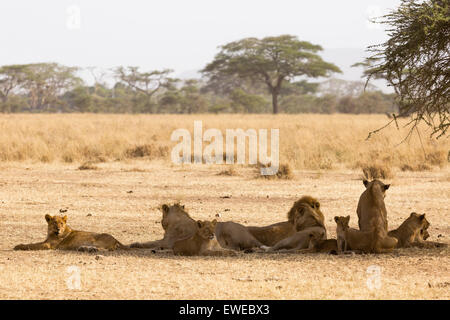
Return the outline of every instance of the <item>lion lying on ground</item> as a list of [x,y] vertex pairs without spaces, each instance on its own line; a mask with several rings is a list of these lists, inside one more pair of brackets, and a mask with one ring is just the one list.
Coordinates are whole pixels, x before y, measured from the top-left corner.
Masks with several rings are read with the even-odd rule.
[[339,217],[337,216],[334,218],[337,225],[336,229],[338,253],[341,253],[349,250],[356,251],[360,251],[366,253],[380,253],[389,252],[397,246],[397,239],[391,237],[385,236],[380,226],[376,226],[372,231],[362,231],[355,229],[349,227],[350,216],[344,217]]
[[[176,241],[186,239],[194,236],[198,229],[198,225],[196,221],[190,217],[183,206],[179,204],[169,205],[164,204],[162,207],[163,218],[161,223],[165,232],[163,239],[159,240],[142,243],[135,243],[131,244],[131,248],[173,249],[173,246]],[[265,247],[261,243],[252,236],[244,226],[234,222],[216,222],[215,232],[217,240],[222,247],[234,250],[245,250],[254,248]]]
[[208,256],[233,256],[237,254],[233,251],[221,248],[215,244],[218,244],[215,240],[215,230],[217,222],[216,220],[211,221],[202,221],[198,220],[197,223],[198,229],[194,235],[186,239],[176,241],[173,246],[173,250],[175,255],[191,256],[197,255]]
[[[297,232],[307,228],[316,226],[324,228],[324,217],[320,209],[320,203],[314,198],[310,196],[304,196],[297,201],[296,201],[290,210],[287,215],[288,221],[278,223],[262,227],[252,226],[248,226],[247,229],[259,242],[266,246],[275,246],[278,242],[291,236]],[[298,224],[298,228],[294,228],[294,218],[298,212],[298,208],[306,206],[313,210],[308,210],[302,218],[302,224]],[[324,237],[326,238],[326,233]]]
[[283,249],[297,250],[310,248],[309,247],[311,236],[320,238],[324,240],[326,239],[326,230],[322,218],[311,206],[306,203],[301,203],[295,207],[295,212],[290,214],[293,218],[293,229],[297,232],[286,238],[281,240],[271,247],[268,251],[275,251]]
[[313,234],[311,234],[310,237],[309,245],[308,249],[303,250],[306,253],[319,253],[336,254],[338,253],[337,240],[335,239],[326,239],[325,241],[321,235]]
[[395,237],[398,241],[397,248],[418,247],[425,247],[429,248],[436,247],[442,247],[447,246],[446,244],[437,242],[425,241],[429,236],[427,229],[430,225],[425,216],[425,214],[420,215],[414,212],[413,211],[410,215],[397,229],[389,231],[388,236]]
[[196,221],[190,217],[183,206],[177,203],[170,206],[166,204],[162,205],[161,209],[162,211],[162,219],[161,224],[164,230],[164,234],[163,239],[159,240],[142,243],[134,243],[129,246],[132,248],[142,248],[165,249],[172,249],[175,241],[188,238],[194,235],[197,230]]
[[42,242],[30,244],[20,244],[14,247],[14,250],[47,250],[51,249],[66,250],[73,250],[93,252],[102,249],[106,250],[127,249],[130,247],[123,245],[111,235],[104,233],[101,234],[97,233],[73,230],[66,224],[67,220],[67,216],[62,217],[58,216],[51,216],[47,214],[45,218],[48,224],[48,228],[47,239]]

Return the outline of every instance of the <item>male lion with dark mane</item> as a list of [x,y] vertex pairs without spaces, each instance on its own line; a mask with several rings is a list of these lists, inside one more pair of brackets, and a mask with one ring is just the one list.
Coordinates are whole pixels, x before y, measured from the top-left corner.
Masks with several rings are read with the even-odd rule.
[[111,235],[104,233],[97,233],[72,230],[67,224],[67,216],[62,217],[58,216],[51,216],[47,214],[45,218],[48,224],[48,228],[47,239],[43,242],[28,244],[21,244],[14,247],[14,250],[48,250],[52,249],[67,250],[73,250],[93,252],[102,249],[106,250],[127,249],[130,247],[123,245]]

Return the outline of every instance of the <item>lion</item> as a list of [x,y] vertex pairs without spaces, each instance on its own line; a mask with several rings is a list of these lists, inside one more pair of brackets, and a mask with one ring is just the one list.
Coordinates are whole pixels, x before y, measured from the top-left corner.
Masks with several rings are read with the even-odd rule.
[[173,251],[175,255],[191,256],[197,255],[208,256],[222,256],[226,255],[230,256],[237,255],[234,251],[221,248],[216,246],[215,237],[215,232],[217,221],[213,220],[212,222],[208,221],[204,221],[198,220],[197,223],[198,228],[195,234],[189,238],[175,241],[173,247]]
[[[177,203],[171,206],[164,204],[161,208],[163,215],[161,223],[165,232],[163,239],[159,240],[142,243],[134,243],[130,245],[133,248],[172,249],[175,242],[179,240],[190,238],[198,231],[198,223],[188,214],[183,205]],[[249,250],[253,248],[264,248],[264,245],[262,244],[249,233],[245,226],[234,222],[217,222],[215,232],[218,243],[224,248],[235,250]]]
[[[316,226],[325,228],[324,225],[324,216],[320,210],[320,203],[314,198],[310,196],[304,196],[294,203],[287,215],[288,221],[281,222],[262,227],[252,226],[248,226],[247,229],[259,242],[266,246],[273,247],[280,241],[293,235],[297,232],[307,228]],[[299,208],[307,205],[312,210],[308,210],[302,219],[303,225],[299,224],[297,230],[294,226],[294,218],[297,213]]]
[[343,217],[336,216],[334,219],[337,225],[336,229],[337,237],[337,242],[338,254],[348,250],[359,251],[366,253],[382,253],[391,251],[397,246],[397,239],[391,237],[385,236],[382,230],[382,226],[376,226],[372,231],[363,231],[355,229],[349,227],[350,216]]
[[122,244],[112,236],[105,233],[97,233],[73,230],[67,224],[67,216],[51,216],[46,213],[45,218],[48,225],[48,231],[46,240],[42,242],[29,244],[20,244],[14,247],[14,250],[48,250],[52,249],[65,250],[73,250],[93,252],[97,251],[100,249],[109,250],[124,249],[128,249],[129,247]]
[[396,229],[388,232],[388,236],[395,237],[398,241],[397,248],[420,247],[425,247],[429,248],[434,247],[441,247],[446,246],[446,244],[437,242],[425,241],[429,236],[427,229],[430,225],[424,214],[419,214],[412,212],[408,218]]
[[172,249],[174,244],[178,240],[185,239],[193,236],[197,230],[197,225],[195,220],[191,218],[185,209],[184,205],[177,203],[172,205],[163,204],[161,208],[162,216],[161,224],[164,230],[164,234],[163,239],[141,243],[132,243],[129,247],[134,248],[168,249]]
[[335,239],[328,239],[324,240],[322,236],[320,234],[316,234],[312,233],[310,236],[309,245],[308,249],[303,250],[306,253],[319,253],[336,254],[338,253],[337,240]]
[[387,185],[376,179],[372,181],[363,180],[363,183],[366,189],[360,196],[357,208],[357,212],[359,228],[362,231],[372,231],[375,226],[380,226],[387,232],[388,226],[387,217],[387,213],[384,201],[386,191],[389,189],[390,185],[388,183]]
[[245,251],[249,252],[255,249],[260,249],[264,250],[268,248],[255,238],[244,225],[230,221],[225,222],[218,222],[216,225],[215,232],[217,240],[222,247],[238,251]]
[[326,230],[322,220],[315,210],[305,203],[302,203],[297,205],[294,213],[290,213],[293,219],[293,229],[297,232],[290,236],[277,242],[274,246],[270,247],[269,251],[276,251],[282,249],[291,249],[293,250],[308,249],[310,241],[310,236],[313,235],[326,241]]

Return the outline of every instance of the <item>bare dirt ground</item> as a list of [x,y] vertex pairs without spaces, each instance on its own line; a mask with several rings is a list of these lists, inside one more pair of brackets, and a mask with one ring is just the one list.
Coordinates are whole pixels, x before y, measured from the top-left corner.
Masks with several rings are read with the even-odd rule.
[[[237,168],[238,175],[232,176],[217,175],[225,166],[190,165],[183,167],[161,163],[140,161],[136,162],[118,162],[99,164],[99,170],[78,170],[76,165],[3,163],[0,168],[0,299],[273,299],[450,299],[450,249],[403,249],[384,255],[348,255],[336,256],[321,254],[298,255],[280,254],[243,254],[236,257],[175,257],[170,254],[155,254],[148,250],[139,250],[93,253],[64,252],[60,251],[18,252],[12,250],[15,244],[35,242],[45,239],[46,229],[45,214],[59,214],[59,209],[68,208],[69,226],[75,229],[110,233],[124,243],[157,239],[162,236],[160,205],[178,200],[185,204],[192,216],[199,219],[214,219],[219,212],[221,221],[233,220],[247,225],[265,225],[283,220],[292,203],[302,195],[309,194],[318,198],[321,203],[330,237],[335,237],[334,215],[351,215],[350,225],[357,226],[356,209],[358,198],[364,189],[359,171],[296,171],[294,180],[274,180],[256,179],[252,168]],[[430,240],[450,243],[450,173],[448,169],[437,170],[426,172],[396,172],[395,178],[385,181],[392,184],[386,199],[390,228],[397,227],[412,211],[425,212],[430,223]],[[80,270],[81,287],[70,289],[68,285],[73,278],[74,270]],[[380,272],[379,276],[370,272],[370,265]]]

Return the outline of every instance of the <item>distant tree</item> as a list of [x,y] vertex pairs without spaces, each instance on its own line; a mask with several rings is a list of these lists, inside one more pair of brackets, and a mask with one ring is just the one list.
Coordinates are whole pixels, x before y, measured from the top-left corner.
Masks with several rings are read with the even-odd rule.
[[215,56],[214,60],[205,67],[202,71],[208,78],[213,79],[222,75],[237,76],[240,78],[245,78],[264,83],[272,96],[273,114],[278,113],[278,97],[285,81],[291,81],[300,76],[314,77],[323,77],[327,76],[332,72],[340,72],[339,68],[333,64],[324,61],[317,53],[323,49],[319,46],[305,41],[299,41],[296,36],[288,35],[273,37],[267,37],[262,39],[252,38],[248,38],[238,41],[229,43],[221,47],[221,51]]
[[[135,103],[144,103],[144,112],[155,112],[154,108],[156,105],[152,99],[159,90],[163,88],[170,88],[179,80],[169,77],[169,74],[174,71],[167,69],[160,71],[156,70],[148,72],[140,72],[138,67],[119,67],[115,69],[115,75],[119,82],[124,84],[137,93],[135,97]],[[140,101],[139,93],[144,95],[144,101]]]
[[450,126],[450,27],[450,2],[446,0],[428,0],[424,1],[410,0],[402,0],[400,7],[381,18],[380,23],[388,25],[388,32],[389,38],[385,43],[369,48],[373,55],[362,64],[366,69],[368,81],[372,78],[381,78],[386,79],[389,85],[393,87],[398,97],[399,115],[412,115],[410,124],[412,124],[410,133],[422,121],[432,128],[431,136],[437,135],[439,137],[446,134]]
[[29,98],[30,107],[34,110],[39,111],[50,111],[56,107],[61,106],[62,100],[60,100],[60,96],[69,90],[81,84],[81,79],[76,74],[78,68],[65,66],[54,63],[37,63],[25,65],[24,71],[25,73],[25,78],[22,86],[26,91]]
[[170,88],[172,89],[166,91],[160,100],[161,107],[159,111],[165,112],[180,113],[199,113],[207,111],[207,100],[200,92],[198,80],[194,79],[190,79],[185,81],[183,86],[179,89],[175,88]]
[[25,81],[25,71],[26,65],[10,65],[8,66],[4,66],[0,67],[0,100],[2,103],[6,103],[9,95],[15,91],[13,90],[20,88]]

